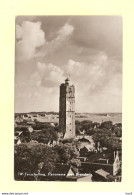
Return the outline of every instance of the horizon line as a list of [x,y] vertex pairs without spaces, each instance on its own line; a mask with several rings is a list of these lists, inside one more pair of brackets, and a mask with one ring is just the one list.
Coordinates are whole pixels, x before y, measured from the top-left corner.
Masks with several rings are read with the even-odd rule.
[[[31,111],[27,112],[14,112],[15,114],[24,113],[44,113],[42,112],[51,113],[49,112],[59,113],[59,111]],[[101,113],[105,114],[112,113],[121,113],[122,115],[122,110],[121,112],[117,111],[119,112],[114,112],[110,111],[112,112],[74,112],[78,114],[78,113],[82,113],[87,114],[85,113],[92,114],[97,114]]]

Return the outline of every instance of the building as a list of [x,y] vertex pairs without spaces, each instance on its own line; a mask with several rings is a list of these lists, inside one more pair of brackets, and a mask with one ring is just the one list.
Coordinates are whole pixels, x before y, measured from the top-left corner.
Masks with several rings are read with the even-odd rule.
[[71,138],[75,137],[75,89],[74,85],[70,85],[69,83],[69,79],[67,78],[65,81],[65,83],[62,83],[60,86],[60,90],[59,107],[59,127],[61,131],[62,133],[63,131],[63,138]]
[[81,157],[80,159],[81,161],[81,165],[78,170],[80,174],[81,173],[92,174],[92,181],[98,181],[115,182],[120,182],[121,180],[121,163],[119,155],[119,153],[117,150],[116,154],[114,151],[114,157],[110,154],[105,155],[101,153],[92,153],[87,157],[85,161],[82,159],[85,157]]
[[119,170],[120,170],[121,164],[119,158],[119,152],[117,150],[116,155],[114,151],[114,157],[113,170],[113,176],[116,176]]

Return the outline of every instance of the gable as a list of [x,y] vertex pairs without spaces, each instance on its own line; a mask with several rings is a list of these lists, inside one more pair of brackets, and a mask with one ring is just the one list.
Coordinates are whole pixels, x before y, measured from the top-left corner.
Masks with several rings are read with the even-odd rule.
[[75,175],[71,168],[70,168],[66,176],[75,176]]

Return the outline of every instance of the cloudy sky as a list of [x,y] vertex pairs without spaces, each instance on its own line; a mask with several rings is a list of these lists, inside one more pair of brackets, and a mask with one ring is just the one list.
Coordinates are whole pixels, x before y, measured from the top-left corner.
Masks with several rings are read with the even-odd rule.
[[16,19],[16,37],[15,60],[15,112],[47,111],[59,111],[59,87],[70,74],[71,84],[74,84],[76,89],[76,112],[121,112],[122,108],[122,18],[119,16],[30,16],[18,16]]

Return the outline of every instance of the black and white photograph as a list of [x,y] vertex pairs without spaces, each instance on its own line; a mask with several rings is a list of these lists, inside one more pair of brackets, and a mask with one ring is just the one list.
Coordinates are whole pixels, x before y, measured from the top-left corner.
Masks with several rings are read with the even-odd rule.
[[123,20],[121,16],[111,15],[64,15],[48,15],[33,15],[29,16],[25,15],[16,16],[15,23],[15,78],[14,137],[14,180],[19,181],[50,181],[73,182],[122,182],[122,60],[122,52],[123,48],[122,43],[122,30]]

